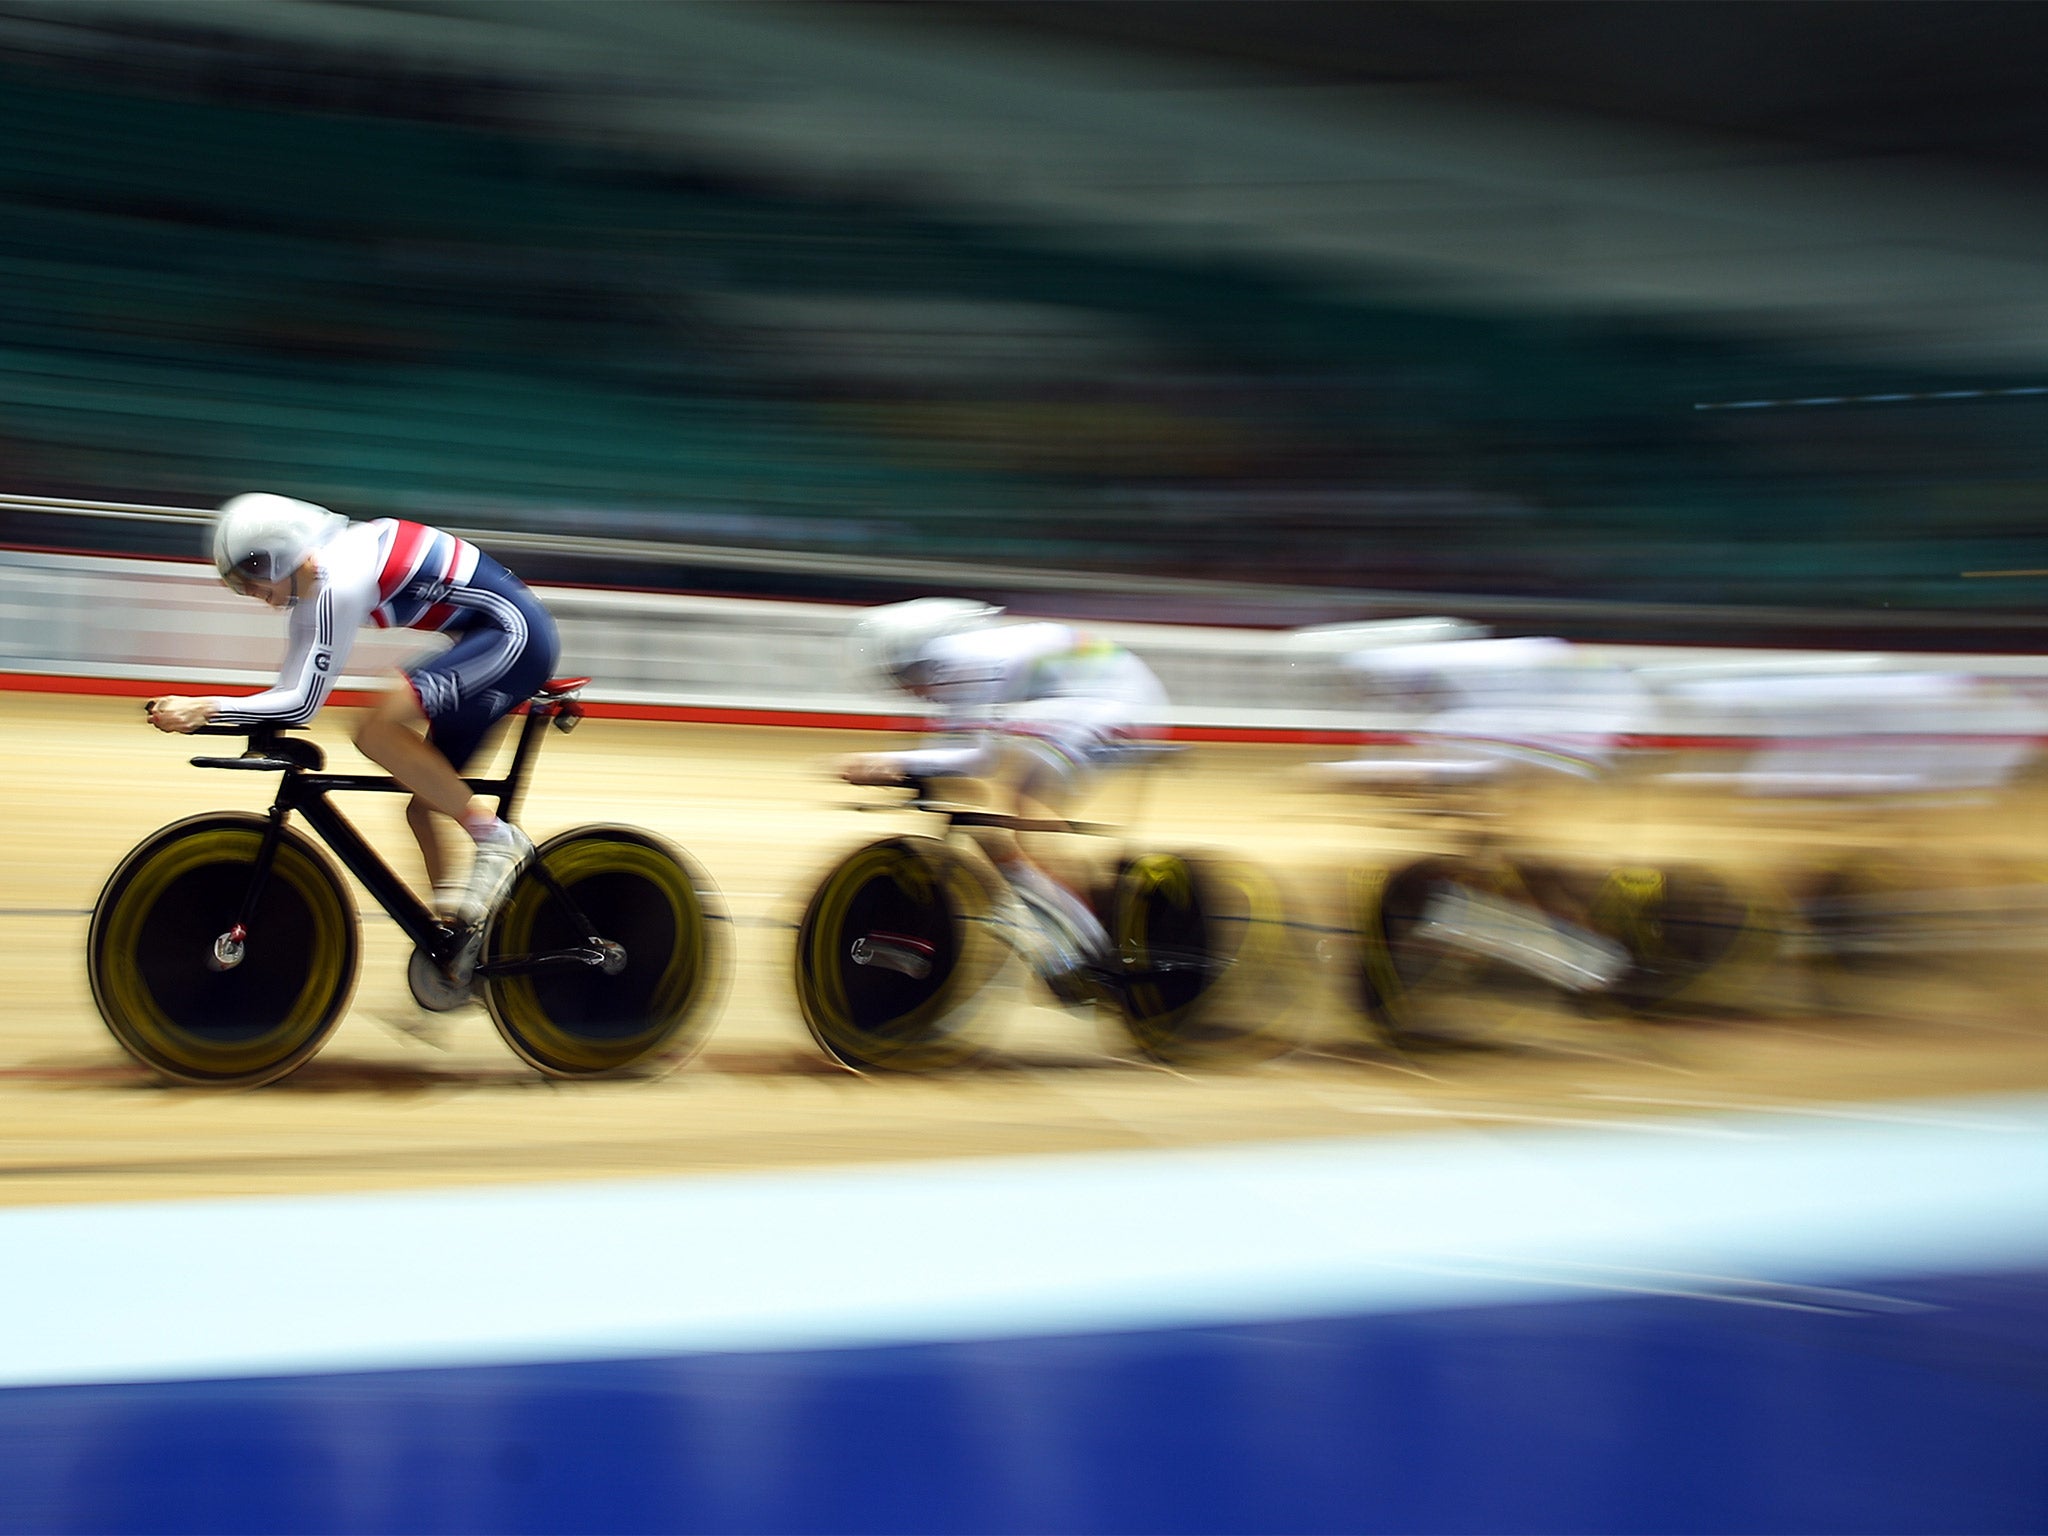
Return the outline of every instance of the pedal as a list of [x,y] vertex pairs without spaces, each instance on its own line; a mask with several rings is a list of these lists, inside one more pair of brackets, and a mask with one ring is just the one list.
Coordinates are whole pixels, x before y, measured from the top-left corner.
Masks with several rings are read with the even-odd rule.
[[1601,990],[1612,985],[1630,966],[1629,954],[1618,945],[1522,905],[1455,884],[1432,895],[1411,935],[1420,940],[1481,955],[1518,968],[1573,993]]

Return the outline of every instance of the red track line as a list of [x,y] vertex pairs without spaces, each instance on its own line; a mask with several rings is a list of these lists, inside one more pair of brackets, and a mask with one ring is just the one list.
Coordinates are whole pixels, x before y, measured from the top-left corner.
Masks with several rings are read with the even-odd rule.
[[[901,732],[921,732],[929,726],[925,717],[735,706],[706,706],[584,701],[580,707],[591,717],[683,723]],[[1296,727],[1175,726],[1164,732],[1171,741],[1193,743],[1277,744],[1339,747],[1396,744],[1407,739],[1399,732]],[[192,687],[190,682],[0,672],[0,692],[148,698]],[[1657,734],[1628,737],[1627,745],[1636,749],[1753,750],[1771,745],[1792,746],[1801,744],[1798,738]],[[334,691],[329,701],[346,708],[371,704],[379,695],[366,689]],[[2048,743],[2048,738],[1996,738],[2003,741],[2022,739]]]

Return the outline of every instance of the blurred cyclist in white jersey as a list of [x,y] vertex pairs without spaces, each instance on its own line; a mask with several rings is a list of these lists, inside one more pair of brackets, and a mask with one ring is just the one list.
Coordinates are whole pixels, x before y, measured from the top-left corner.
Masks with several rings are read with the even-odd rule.
[[[937,708],[933,727],[945,739],[916,749],[860,754],[844,761],[840,773],[849,783],[883,785],[935,778],[975,778],[1000,788],[1020,816],[1058,820],[1104,770],[1157,731],[1149,722],[1167,702],[1163,688],[1145,663],[1121,647],[1066,625],[1050,622],[995,623],[1004,610],[964,599],[927,597],[874,609],[854,629],[855,654],[874,674]],[[1057,950],[1039,958],[1047,969],[1073,970],[1106,960],[1110,941],[1087,901],[1030,858],[1014,838],[987,838],[983,845]]]
[[[151,702],[150,722],[164,732],[187,733],[209,723],[305,725],[320,711],[347,661],[357,630],[368,624],[448,633],[451,646],[405,667],[356,728],[354,744],[414,794],[406,813],[436,891],[463,924],[481,923],[497,893],[533,851],[523,832],[500,819],[488,799],[474,795],[459,774],[495,725],[549,678],[559,653],[555,624],[531,591],[494,559],[466,541],[421,524],[388,519],[359,523],[308,502],[262,493],[237,496],[219,509],[211,546],[217,570],[231,590],[287,611],[288,649],[277,684],[255,695],[236,697],[163,697]],[[476,843],[467,886],[452,883],[434,819],[435,813],[456,821]]]
[[1324,768],[1331,780],[1356,779],[1364,786],[1397,779],[1406,770],[1427,766],[1442,783],[1466,778],[1473,782],[1519,775],[1558,775],[1587,780],[1603,779],[1620,764],[1631,736],[1644,730],[1654,714],[1650,693],[1633,671],[1561,639],[1540,636],[1497,638],[1471,633],[1437,641],[1362,645],[1334,659],[1362,700],[1407,713],[1405,732],[1411,744],[1405,755],[1383,752]]

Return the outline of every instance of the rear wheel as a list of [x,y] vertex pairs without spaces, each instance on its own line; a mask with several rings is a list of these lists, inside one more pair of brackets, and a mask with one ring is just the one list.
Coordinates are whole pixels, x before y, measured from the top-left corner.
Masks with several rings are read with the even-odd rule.
[[1163,1062],[1192,1065],[1267,1057],[1293,1046],[1298,968],[1292,964],[1292,939],[1279,891],[1265,871],[1248,864],[1158,852],[1131,859],[1120,867],[1110,899],[1110,930],[1120,971],[1118,997],[1124,1029],[1143,1053]]
[[2004,965],[2020,959],[2022,972],[2038,976],[2038,959],[2023,949],[2003,955],[1985,942],[2001,921],[2023,920],[2024,902],[2010,899],[2019,893],[2006,888],[2004,913],[1984,912],[1966,886],[1954,887],[1953,874],[1926,860],[1915,866],[1894,855],[1872,854],[1851,858],[1820,871],[1803,897],[1801,908],[1812,979],[1819,1004],[1834,1014],[1864,1019],[1921,1020],[1946,1016],[1957,1006],[1959,994],[1997,981]]
[[602,941],[603,964],[560,959],[533,970],[480,977],[479,989],[499,1033],[515,1053],[542,1072],[561,1077],[597,1076],[671,1066],[699,1046],[712,1021],[727,971],[728,925],[715,887],[676,850],[651,834],[625,827],[588,827],[563,833],[541,844],[535,855],[568,903],[531,867],[516,880],[486,930],[479,967],[583,949],[592,938]]
[[1776,949],[1782,924],[1720,877],[1695,868],[1626,867],[1610,870],[1592,904],[1593,926],[1628,950],[1631,965],[1610,993],[1617,1003],[1637,1014],[1654,1017],[1702,1004],[1723,1005],[1739,1001],[1748,982]]
[[965,1031],[981,992],[999,958],[977,919],[987,906],[987,892],[965,860],[934,839],[899,836],[856,849],[824,877],[808,905],[796,935],[795,988],[805,1023],[822,1048],[842,1063],[858,1069],[926,1071],[958,1066],[980,1055],[982,1046]]
[[112,873],[95,908],[87,940],[88,971],[95,1001],[112,1034],[133,1056],[169,1080],[197,1084],[252,1086],[284,1076],[312,1056],[339,1024],[354,984],[358,961],[358,932],[354,907],[338,877],[310,841],[289,828],[282,829],[238,955],[228,939],[246,904],[268,823],[266,817],[220,812],[172,824],[138,846]]

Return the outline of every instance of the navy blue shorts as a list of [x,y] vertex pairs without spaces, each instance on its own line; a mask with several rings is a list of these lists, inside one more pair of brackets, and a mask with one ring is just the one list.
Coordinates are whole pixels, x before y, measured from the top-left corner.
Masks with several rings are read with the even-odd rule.
[[460,773],[500,721],[529,698],[551,677],[559,659],[559,640],[553,619],[525,585],[489,556],[482,556],[467,586],[449,592],[442,600],[459,611],[448,628],[453,642],[447,650],[402,668],[429,722],[428,739]]

